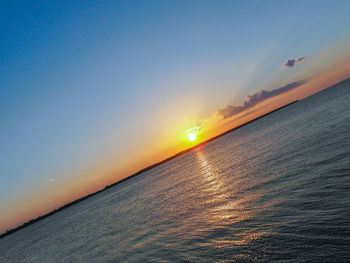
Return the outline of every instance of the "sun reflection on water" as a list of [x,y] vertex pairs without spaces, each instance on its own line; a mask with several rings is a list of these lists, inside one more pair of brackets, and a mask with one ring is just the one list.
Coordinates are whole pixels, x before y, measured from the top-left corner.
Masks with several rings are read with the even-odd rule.
[[248,228],[242,226],[246,221],[256,216],[256,209],[251,209],[248,204],[262,195],[259,193],[245,195],[239,194],[239,184],[231,178],[227,179],[220,171],[216,171],[210,160],[202,150],[196,149],[196,156],[199,165],[202,184],[201,190],[203,194],[203,198],[205,205],[205,211],[203,211],[202,218],[205,222],[206,229],[202,229],[207,232],[220,231],[226,234],[219,234],[213,237],[202,244],[204,246],[213,246],[217,248],[222,248],[242,246],[248,245],[255,240],[259,239],[265,233],[262,231],[257,231],[253,230],[241,231]]
[[202,190],[205,192],[206,196],[210,196],[204,201],[208,204],[213,204],[213,207],[209,211],[208,215],[212,217],[211,219],[214,224],[217,223],[217,219],[223,219],[235,217],[231,210],[236,209],[238,204],[234,201],[230,199],[230,195],[227,190],[227,188],[223,180],[221,179],[219,174],[215,173],[213,167],[208,161],[205,155],[201,150],[196,151],[196,156],[199,162],[201,168],[201,172],[203,184]]

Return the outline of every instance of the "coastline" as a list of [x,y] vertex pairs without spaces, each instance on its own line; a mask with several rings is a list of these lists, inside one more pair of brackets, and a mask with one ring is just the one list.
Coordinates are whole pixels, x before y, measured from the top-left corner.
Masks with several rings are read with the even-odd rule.
[[92,193],[68,203],[48,213],[26,222],[21,225],[14,228],[8,230],[0,235],[0,239],[1,239],[24,228],[37,222],[59,212],[78,203],[83,201],[108,189],[124,182],[143,173],[163,164],[184,154],[202,146],[225,135],[245,126],[251,123],[267,116],[289,106],[299,101],[297,100],[294,101],[269,112],[258,117],[245,123],[228,130],[207,140],[200,143],[180,152],[176,153],[176,154],[161,161],[153,164],[142,169],[135,173],[130,175],[123,179],[111,184],[106,186],[102,189],[93,193]]

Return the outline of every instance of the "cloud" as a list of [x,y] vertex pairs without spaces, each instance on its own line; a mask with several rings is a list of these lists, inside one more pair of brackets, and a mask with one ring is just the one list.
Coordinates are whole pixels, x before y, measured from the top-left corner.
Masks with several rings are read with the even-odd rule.
[[57,179],[53,178],[51,178],[45,181],[47,183],[51,183],[55,181]]
[[193,132],[200,133],[202,132],[202,123],[198,122],[197,122],[194,127],[190,128],[185,131],[186,134]]
[[297,59],[292,58],[294,59],[288,59],[286,63],[282,66],[285,67],[294,67],[296,64],[305,60],[305,57],[302,57]]
[[259,92],[253,95],[247,95],[247,100],[240,106],[228,105],[224,108],[222,109],[218,109],[218,114],[222,116],[224,118],[228,118],[234,115],[242,112],[269,98],[273,97],[293,89],[305,83],[307,81],[305,80],[301,80],[290,83],[284,86],[270,91],[262,90]]

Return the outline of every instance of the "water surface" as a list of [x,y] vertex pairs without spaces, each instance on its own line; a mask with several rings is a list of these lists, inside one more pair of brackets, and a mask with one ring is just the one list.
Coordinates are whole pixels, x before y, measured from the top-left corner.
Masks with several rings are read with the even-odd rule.
[[348,80],[274,113],[151,170],[4,238],[0,240],[0,262],[196,262],[256,262],[344,262],[350,259],[350,83]]

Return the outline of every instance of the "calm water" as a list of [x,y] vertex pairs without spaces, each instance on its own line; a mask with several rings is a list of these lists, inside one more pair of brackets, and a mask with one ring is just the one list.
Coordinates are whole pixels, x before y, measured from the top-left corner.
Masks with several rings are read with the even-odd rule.
[[206,145],[158,167],[0,240],[0,262],[187,262],[250,262],[254,261],[267,262],[275,261],[288,262],[321,262],[328,261],[341,262],[350,261],[350,82],[349,80],[246,126]]

